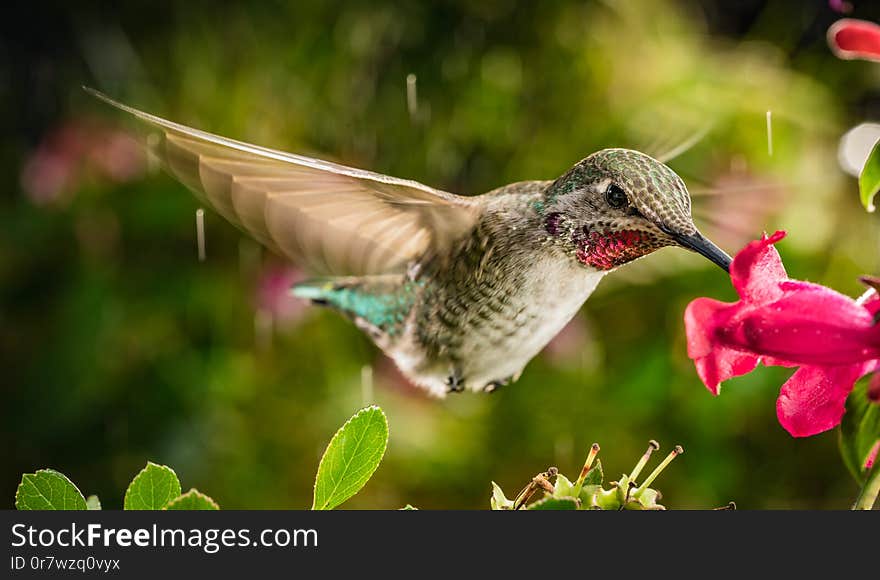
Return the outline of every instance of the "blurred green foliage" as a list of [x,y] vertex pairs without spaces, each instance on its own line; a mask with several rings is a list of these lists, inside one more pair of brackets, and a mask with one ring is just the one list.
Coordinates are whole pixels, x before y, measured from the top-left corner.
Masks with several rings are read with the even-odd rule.
[[[390,422],[389,451],[369,486],[345,505],[350,508],[486,508],[491,480],[513,489],[550,464],[573,473],[593,440],[614,451],[604,462],[609,476],[624,471],[650,438],[683,445],[688,452],[660,483],[670,508],[711,508],[734,500],[742,508],[846,508],[857,491],[838,454],[833,433],[796,441],[776,423],[774,401],[788,370],[770,367],[730,382],[716,399],[702,386],[686,356],[682,319],[685,304],[697,296],[734,299],[727,277],[681,250],[667,249],[609,277],[588,302],[571,334],[528,366],[521,380],[491,397],[467,394],[434,401],[400,382],[387,361],[355,327],[331,312],[314,309],[276,326],[270,344],[256,339],[266,329],[254,312],[262,259],[233,227],[207,214],[208,261],[196,261],[193,197],[163,173],[111,180],[76,156],[77,172],[55,196],[37,195],[24,177],[28,162],[60,127],[79,122],[72,141],[125,122],[78,89],[86,83],[137,106],[183,123],[259,144],[329,158],[462,193],[479,193],[518,179],[551,179],[602,146],[628,146],[659,154],[703,129],[706,137],[670,163],[692,188],[707,230],[729,251],[768,228],[790,230],[780,248],[791,275],[858,294],[857,274],[877,272],[877,218],[860,210],[857,182],[837,169],[836,142],[848,127],[879,114],[880,67],[872,63],[838,61],[825,46],[824,31],[836,17],[824,2],[401,2],[341,3],[312,0],[234,5],[184,1],[160,8],[154,3],[58,5],[30,21],[6,22],[0,53],[0,169],[11,179],[0,201],[0,483],[0,497],[12,497],[21,473],[51,465],[115,506],[130,477],[148,458],[175,466],[186,481],[211,493],[224,508],[307,508],[322,448],[339,424],[365,403],[380,403]],[[417,108],[408,112],[406,79],[417,78]],[[764,116],[773,110],[773,155],[768,157]],[[856,0],[856,17],[880,19],[876,9]],[[373,366],[373,394],[362,386],[365,365]],[[737,212],[750,203],[759,209],[741,218]]]

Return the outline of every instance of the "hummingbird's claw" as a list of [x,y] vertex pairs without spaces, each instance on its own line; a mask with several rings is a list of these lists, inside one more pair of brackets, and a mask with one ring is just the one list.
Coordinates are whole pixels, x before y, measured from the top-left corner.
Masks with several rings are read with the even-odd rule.
[[483,393],[493,393],[497,391],[500,387],[505,386],[515,381],[515,376],[510,376],[503,379],[499,380],[492,381],[486,384],[483,389]]
[[454,370],[453,373],[448,377],[446,382],[447,386],[447,393],[456,393],[463,392],[465,389],[464,381],[459,372]]

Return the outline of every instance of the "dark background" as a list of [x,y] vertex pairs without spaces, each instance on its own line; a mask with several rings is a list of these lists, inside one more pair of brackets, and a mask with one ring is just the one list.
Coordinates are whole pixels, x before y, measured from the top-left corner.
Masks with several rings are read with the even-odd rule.
[[[687,450],[657,483],[669,508],[704,508],[735,501],[743,508],[846,508],[857,491],[837,454],[836,432],[793,440],[776,422],[774,401],[787,370],[764,368],[728,384],[717,399],[704,389],[686,355],[682,312],[695,296],[736,299],[728,280],[710,265],[677,249],[664,250],[607,278],[571,326],[528,367],[520,382],[491,397],[467,394],[436,402],[405,384],[364,336],[340,317],[285,299],[283,290],[299,274],[245,239],[215,214],[207,214],[208,260],[197,262],[193,218],[197,204],[184,188],[146,163],[129,137],[127,120],[81,91],[84,83],[151,112],[223,135],[406,177],[459,193],[478,193],[518,179],[551,179],[597,148],[631,146],[658,155],[706,128],[707,136],[669,164],[687,180],[702,228],[731,253],[767,228],[790,231],[780,248],[790,274],[858,295],[857,275],[876,271],[877,226],[859,207],[856,181],[838,167],[837,142],[849,127],[879,117],[880,69],[876,63],[839,61],[828,49],[824,32],[839,16],[824,2],[335,2],[314,1],[285,3],[32,3],[8,8],[0,48],[0,217],[0,506],[11,507],[21,473],[49,466],[68,474],[86,494],[98,493],[106,507],[120,507],[126,484],[148,459],[173,466],[186,487],[197,486],[227,508],[305,508],[311,504],[311,488],[321,451],[337,427],[366,402],[378,402],[388,414],[392,437],[385,460],[372,481],[346,508],[487,508],[492,479],[512,493],[550,463],[575,476],[591,442],[598,441],[610,476],[629,471],[650,437]],[[880,21],[878,7],[855,0],[851,16]],[[417,76],[418,108],[407,111],[406,75]],[[767,154],[765,111],[773,110],[773,156]],[[361,387],[365,371],[374,375],[373,396]]]

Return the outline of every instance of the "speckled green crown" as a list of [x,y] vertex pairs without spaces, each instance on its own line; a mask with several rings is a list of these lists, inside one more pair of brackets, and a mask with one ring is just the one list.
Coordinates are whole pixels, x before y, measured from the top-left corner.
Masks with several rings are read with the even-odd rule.
[[674,171],[664,164],[643,153],[633,150],[615,148],[601,150],[589,156],[581,162],[590,173],[603,173],[611,176],[614,181],[628,192],[631,201],[646,218],[679,233],[690,234],[695,231],[691,216],[691,201],[685,185],[681,179]]

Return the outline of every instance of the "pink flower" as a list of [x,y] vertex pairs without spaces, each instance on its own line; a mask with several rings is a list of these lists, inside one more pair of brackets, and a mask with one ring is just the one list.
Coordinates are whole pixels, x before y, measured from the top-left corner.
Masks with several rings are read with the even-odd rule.
[[102,179],[118,183],[130,181],[140,176],[145,170],[146,160],[142,150],[135,140],[117,129],[109,128],[98,122],[87,119],[74,119],[65,122],[45,135],[40,143],[23,164],[20,180],[23,189],[32,202],[38,205],[62,205],[69,201],[87,174],[92,174]]
[[543,354],[552,361],[560,364],[569,363],[579,360],[593,347],[591,337],[590,329],[582,316],[574,316],[545,347]]
[[[754,232],[770,221],[770,217],[782,209],[791,195],[791,191],[779,182],[762,175],[750,173],[743,167],[736,167],[714,176],[706,193],[712,194],[698,196],[695,200],[693,212],[705,221],[705,227],[701,228],[704,234],[722,247],[741,247],[747,242],[753,239]],[[718,216],[725,216],[721,220]]]
[[851,12],[853,8],[851,3],[844,0],[829,0],[829,4],[830,8],[836,12],[847,14]]
[[875,443],[872,449],[869,453],[864,463],[864,470],[870,470],[873,466],[875,462],[880,451],[880,441]]
[[780,231],[747,244],[733,260],[730,271],[732,282],[741,299],[732,305],[701,297],[691,302],[685,313],[689,357],[694,360],[699,376],[710,391],[717,395],[722,381],[751,372],[761,360],[767,366],[801,366],[782,387],[777,403],[777,415],[782,426],[792,435],[798,437],[813,435],[837,426],[843,414],[845,401],[857,379],[880,366],[880,325],[875,325],[874,316],[880,309],[880,297],[872,290],[859,302],[820,285],[789,279],[774,244],[786,235]]
[[880,61],[880,26],[868,21],[847,18],[836,21],[828,30],[827,37],[829,46],[839,58],[848,60],[857,59]]
[[298,269],[286,264],[273,263],[266,264],[259,278],[256,290],[256,303],[257,309],[270,315],[274,321],[285,323],[292,323],[296,321],[306,312],[307,302],[294,297],[289,293],[292,286],[305,279],[304,273]]

